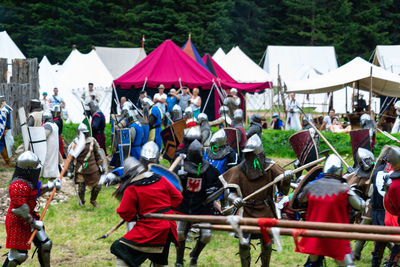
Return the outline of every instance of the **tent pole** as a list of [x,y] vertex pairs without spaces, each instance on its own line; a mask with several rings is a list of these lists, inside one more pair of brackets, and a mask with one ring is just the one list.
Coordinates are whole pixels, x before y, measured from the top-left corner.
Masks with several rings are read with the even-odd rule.
[[347,107],[348,109],[348,88],[346,85],[345,90],[345,99],[346,97],[345,104],[345,112],[347,115],[347,109],[348,111]]
[[279,87],[278,96],[278,114],[281,119],[280,109],[280,105],[279,96],[281,96],[282,102],[282,103],[284,107],[283,109],[285,109],[285,105],[282,89],[282,87],[280,73],[280,65],[279,63],[277,67],[278,71],[278,89]]
[[369,103],[370,113],[371,119],[373,119],[373,115],[372,102],[372,72],[373,68],[371,65],[370,74],[370,96]]
[[[247,111],[245,111],[246,116],[245,117],[245,124],[248,125],[248,117],[250,116],[247,116]],[[246,104],[247,107],[247,92],[245,92],[244,96],[244,100]]]
[[214,89],[215,83],[213,83],[212,87],[208,96],[206,100],[205,104],[203,108],[202,112],[203,114],[209,101],[211,95]]

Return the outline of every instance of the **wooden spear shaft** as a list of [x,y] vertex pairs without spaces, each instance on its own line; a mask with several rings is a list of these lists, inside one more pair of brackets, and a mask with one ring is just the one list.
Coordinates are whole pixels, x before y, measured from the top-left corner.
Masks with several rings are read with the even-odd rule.
[[[278,176],[273,180],[273,181],[265,185],[249,195],[242,199],[245,201],[264,191],[273,185],[285,179],[284,175],[282,174]],[[326,158],[327,157],[323,157],[321,158],[316,160],[312,162],[306,164],[294,170],[293,171],[294,174],[304,170],[317,164],[325,160]],[[229,207],[222,211],[222,213],[224,213],[234,208],[234,205],[229,206]]]
[[[307,237],[328,238],[337,239],[360,240],[382,242],[392,242],[396,243],[400,242],[400,236],[385,235],[379,234],[357,233],[351,233],[330,231],[308,230],[296,231],[296,229],[280,228],[279,231],[280,235],[293,236],[297,234],[300,236]],[[229,225],[222,225],[200,224],[196,224],[192,226],[202,229],[209,229],[219,231],[236,231],[233,227]],[[248,233],[261,233],[260,228],[256,226],[241,226],[240,228],[243,232]],[[266,228],[267,232],[271,233],[271,229]]]
[[[349,232],[370,233],[392,235],[400,235],[400,227],[394,227],[370,225],[362,225],[350,224],[334,223],[318,222],[302,221],[280,220],[276,220],[273,227],[290,228],[309,229],[326,231]],[[216,216],[188,215],[166,214],[145,214],[144,217],[147,218],[182,221],[195,222],[197,223],[202,222],[214,224],[227,224],[227,216]],[[258,218],[241,218],[238,225],[243,225],[258,226]]]

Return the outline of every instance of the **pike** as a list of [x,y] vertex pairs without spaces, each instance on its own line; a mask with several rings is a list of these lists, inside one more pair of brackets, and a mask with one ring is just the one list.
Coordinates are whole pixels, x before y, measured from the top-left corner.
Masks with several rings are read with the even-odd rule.
[[[58,177],[61,181],[63,177],[68,168],[69,165],[73,159],[78,157],[85,147],[86,143],[84,133],[80,132],[78,139],[71,151],[70,151],[64,164],[63,168],[60,173]],[[42,221],[53,198],[56,192],[56,187],[54,187],[49,198],[41,215],[39,220]],[[37,232],[36,228],[32,233],[30,238],[27,244],[31,244]]]
[[377,128],[378,131],[383,134],[387,137],[394,141],[398,143],[400,143],[400,140],[395,137],[387,132],[388,131],[382,131],[381,129]]
[[[280,175],[276,177],[273,181],[265,185],[258,189],[244,198],[243,197],[243,201],[245,201],[260,193],[264,191],[273,185],[283,180],[284,178],[284,174],[280,174]],[[302,166],[294,170],[293,169],[293,174],[297,173],[315,165],[326,160],[326,157],[322,157],[322,158],[316,160]],[[224,213],[234,208],[234,205],[231,205],[231,206],[222,211],[222,213]]]
[[[352,167],[350,167],[347,163],[339,154],[336,150],[322,134],[314,124],[312,121],[308,121],[309,123],[319,135],[325,142],[329,147],[339,158],[346,167],[348,171],[348,172],[352,172]],[[297,104],[297,107],[305,117],[307,116],[303,109],[299,106]]]
[[[125,220],[123,220],[123,219],[119,222],[113,227],[103,235],[95,239],[97,240],[104,239],[106,238],[118,229],[124,224]],[[170,171],[174,170],[179,163],[185,158],[185,156],[184,154],[180,154],[171,165],[169,168]]]

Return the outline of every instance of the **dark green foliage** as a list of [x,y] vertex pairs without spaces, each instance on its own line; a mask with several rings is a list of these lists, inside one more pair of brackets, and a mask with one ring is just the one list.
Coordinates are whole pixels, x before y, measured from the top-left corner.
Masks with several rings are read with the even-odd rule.
[[180,46],[184,44],[191,32],[193,42],[201,54],[215,52],[219,46],[228,51],[233,45],[239,45],[256,63],[260,61],[267,45],[334,45],[338,54],[339,62],[343,64],[359,55],[368,60],[377,44],[398,44],[400,40],[400,0],[375,1],[371,0],[318,0],[216,0],[190,0],[178,1],[170,0],[138,1],[128,0],[109,1],[89,0],[64,1],[60,0],[48,1],[32,0],[28,1],[4,0],[0,2],[0,30],[6,30],[27,57],[41,57],[46,54],[52,63],[63,62],[71,50],[74,43],[81,52],[88,52],[93,45],[117,47],[140,47],[143,34],[146,38],[145,49],[149,53],[167,39],[171,39]]

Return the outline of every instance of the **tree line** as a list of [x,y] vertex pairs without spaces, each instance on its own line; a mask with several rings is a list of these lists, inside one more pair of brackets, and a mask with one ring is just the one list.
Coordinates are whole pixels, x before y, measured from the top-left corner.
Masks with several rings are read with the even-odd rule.
[[256,62],[260,61],[268,45],[331,45],[335,46],[339,64],[343,64],[357,56],[361,56],[368,60],[377,45],[400,44],[400,0],[222,0],[154,0],[150,1],[136,0],[77,0],[73,1],[63,0],[44,1],[34,0],[25,1],[17,0],[3,0],[0,4],[0,30],[6,30],[27,57],[41,57],[46,54],[52,63],[63,62],[70,52],[74,43],[81,52],[89,52],[92,46],[129,47],[141,47],[142,35],[145,35],[145,49],[148,54],[166,39],[172,39],[177,45],[183,45],[187,40],[190,32],[194,44],[201,54],[208,53],[212,54],[221,46],[226,53],[236,44]]

